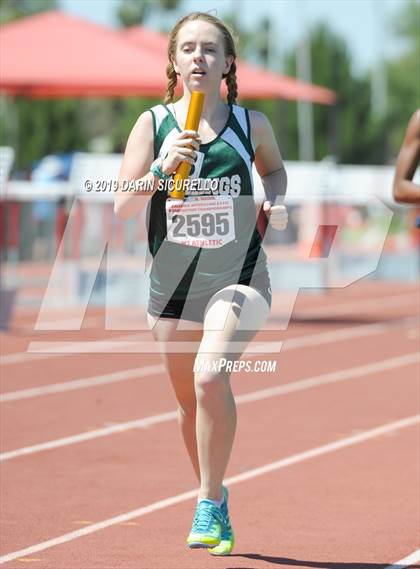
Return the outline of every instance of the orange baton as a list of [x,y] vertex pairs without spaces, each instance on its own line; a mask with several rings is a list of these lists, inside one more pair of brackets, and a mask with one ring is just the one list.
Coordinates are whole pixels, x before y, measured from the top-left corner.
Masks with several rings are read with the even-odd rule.
[[[192,130],[197,131],[199,124],[204,101],[205,94],[201,92],[193,91],[191,95],[186,122],[184,130]],[[169,194],[171,198],[184,200],[185,195],[185,179],[187,179],[190,173],[192,164],[185,162],[181,162],[177,168],[176,172],[174,175],[174,188]]]

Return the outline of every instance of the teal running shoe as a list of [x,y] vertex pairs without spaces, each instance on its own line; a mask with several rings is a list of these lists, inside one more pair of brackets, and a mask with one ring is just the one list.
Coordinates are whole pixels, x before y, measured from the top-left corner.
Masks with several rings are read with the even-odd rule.
[[229,555],[232,551],[235,543],[234,538],[234,534],[229,517],[228,508],[228,499],[229,495],[228,490],[224,485],[223,488],[223,492],[224,498],[223,502],[221,506],[221,510],[224,520],[222,528],[221,540],[220,543],[216,546],[208,549],[209,553],[213,555]]
[[224,522],[224,518],[220,509],[214,505],[210,500],[202,499],[197,505],[191,531],[187,539],[187,545],[191,548],[206,548],[213,547],[219,544],[221,540],[222,528]]

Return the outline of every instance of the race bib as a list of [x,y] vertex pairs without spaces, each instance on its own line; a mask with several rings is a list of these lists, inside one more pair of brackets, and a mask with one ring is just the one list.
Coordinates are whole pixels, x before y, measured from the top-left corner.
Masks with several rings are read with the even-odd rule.
[[167,234],[167,240],[182,245],[211,249],[221,247],[235,239],[235,232],[233,208],[233,201],[231,196],[187,196],[185,200],[167,199],[166,204]]

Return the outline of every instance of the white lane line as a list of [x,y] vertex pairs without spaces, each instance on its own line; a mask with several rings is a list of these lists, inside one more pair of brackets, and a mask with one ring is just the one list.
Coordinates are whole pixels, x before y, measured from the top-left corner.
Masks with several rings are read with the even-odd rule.
[[[304,461],[313,458],[381,436],[390,432],[416,425],[420,422],[420,415],[415,415],[380,426],[349,437],[344,438],[267,464],[244,472],[238,475],[225,479],[225,485],[234,485],[257,477]],[[199,489],[196,489],[161,500],[140,508],[106,519],[102,521],[57,537],[0,557],[0,564],[68,542],[118,524],[142,517],[148,514],[189,500],[196,497]]]
[[363,337],[380,333],[385,333],[397,327],[402,326],[412,325],[419,322],[418,317],[408,317],[392,321],[369,324],[364,324],[347,328],[292,338],[284,340],[282,351],[326,343],[345,340],[352,338]]
[[371,310],[379,307],[383,309],[393,308],[412,304],[419,305],[419,295],[418,291],[413,291],[403,295],[397,295],[375,298],[362,299],[358,301],[329,306],[316,306],[311,308],[299,310],[295,316],[299,319],[305,319],[306,317],[315,318],[322,316],[328,316],[339,315],[356,312],[363,310],[363,314]]
[[[256,391],[234,397],[237,404],[247,403],[282,395],[336,382],[361,377],[365,377],[370,374],[388,370],[418,362],[420,357],[417,351],[410,354],[347,369],[316,376],[279,386]],[[138,428],[145,428],[157,424],[177,419],[177,411],[166,413],[121,423],[99,429],[41,443],[5,452],[0,454],[0,462],[44,451],[62,447]]]
[[[158,353],[161,352],[155,341],[130,344],[124,346],[116,339],[110,341],[84,342],[82,346],[77,342],[68,341],[65,345],[59,342],[32,341],[28,347],[28,352],[35,353],[41,353],[61,350],[62,353],[92,353],[101,352]],[[316,320],[319,316],[328,317],[346,314],[362,309],[364,314],[368,311],[379,307],[383,308],[386,301],[386,309],[410,305],[414,302],[418,305],[418,297],[411,294],[399,295],[385,299],[368,299],[336,305],[331,307],[318,306],[296,314],[295,319],[301,319]],[[260,344],[254,340],[247,348],[247,352],[263,353],[280,351],[281,344]],[[168,347],[171,351],[180,352],[188,352],[192,349],[198,349],[199,343],[194,347],[194,343],[179,343],[171,342]],[[235,349],[235,342],[231,351],[242,351],[240,342]]]
[[165,368],[163,364],[157,364],[155,365],[145,366],[96,376],[79,379],[61,383],[51,384],[39,387],[5,393],[0,396],[0,402],[14,401],[36,397],[43,395],[76,390],[102,385],[150,376],[165,372]]
[[[155,366],[149,366],[145,367],[141,366],[137,368],[74,380],[4,393],[0,397],[0,403],[19,400],[51,394],[93,387],[101,385],[143,377],[148,374],[153,375],[165,372],[164,364],[160,364]],[[414,317],[409,317],[394,323],[386,323],[363,325],[333,332],[325,332],[292,338],[283,343],[282,351],[287,351],[312,346],[339,341],[343,341],[352,338],[357,338],[386,332],[398,325],[409,325],[419,320]],[[252,357],[257,357],[257,354],[246,354]]]
[[33,354],[26,352],[17,352],[4,355],[5,356],[0,357],[0,365],[3,366],[16,364],[20,363],[24,363],[35,360],[36,361],[46,359],[50,359],[58,357],[63,357],[63,354],[59,353],[37,354]]
[[[44,330],[57,330],[53,326],[59,325],[58,331],[64,329],[69,330],[76,329],[82,325],[85,330],[89,327],[90,329],[103,321],[103,315],[97,315],[99,316],[94,316],[83,318],[81,323],[81,319],[76,317],[72,318],[55,318],[50,320],[42,321],[42,325],[44,328]],[[34,327],[35,322],[33,326],[32,324],[22,326],[23,330],[36,332]]]
[[[314,317],[322,315],[330,316],[334,314],[343,314],[348,312],[352,312],[361,306],[365,312],[372,308],[376,308],[377,304],[385,309],[389,306],[397,306],[409,304],[417,300],[417,293],[414,291],[405,294],[389,295],[383,297],[372,299],[367,299],[345,303],[333,306],[317,307],[310,309],[303,310],[301,315],[299,312],[295,315],[300,319],[307,318],[305,316]],[[58,351],[55,353],[35,353],[23,352],[8,354],[0,358],[0,365],[8,365],[22,363],[33,360],[47,359],[57,357],[62,357],[67,353]],[[133,342],[137,339],[131,335],[114,338],[114,340],[121,340],[122,344],[125,340]],[[415,299],[409,296],[416,294]],[[103,351],[107,349],[104,344]],[[77,351],[77,343],[75,343],[76,349]]]
[[[82,344],[78,342],[69,342],[65,344],[61,342],[41,341],[37,341],[31,342],[28,348],[28,352],[32,353],[57,352],[59,351],[64,354],[69,353],[149,353],[160,353],[161,351],[156,341],[145,341],[141,342],[132,340],[128,341],[112,340],[90,341],[86,341]],[[281,342],[259,342],[254,340],[246,348],[244,354],[279,353],[282,346]],[[201,341],[191,342],[173,342],[168,343],[166,349],[173,353],[197,351]],[[243,352],[243,344],[240,342],[231,342],[231,352]],[[334,332],[326,332],[325,334],[328,339],[334,338]],[[417,319],[409,316],[406,320],[412,321]],[[370,326],[381,326],[376,323]],[[382,323],[382,327],[388,325]]]
[[[109,341],[85,341],[81,347],[79,342],[68,341],[64,346],[61,342],[41,341],[35,341],[30,343],[28,351],[32,353],[41,353],[60,350],[62,354],[77,354],[84,353],[92,354],[105,352],[110,353],[152,354],[153,353],[161,354],[161,349],[159,345],[155,340],[147,341],[134,341],[122,344],[120,341],[113,340]],[[279,353],[283,344],[280,342],[260,342],[255,340],[247,345],[244,352],[244,342],[239,341],[237,342],[233,341],[229,343],[229,351],[233,353],[256,353],[260,354],[267,353]],[[182,342],[171,341],[166,343],[165,350],[171,353],[189,353],[198,351],[201,342],[186,341]]]
[[177,411],[172,411],[161,414],[121,423],[75,435],[49,441],[48,442],[22,448],[0,454],[0,462],[2,462],[22,456],[33,454],[44,451],[62,447],[95,439],[130,430],[142,428],[146,428],[153,425],[177,419]]
[[319,386],[361,377],[383,371],[394,369],[403,366],[419,363],[420,359],[420,355],[417,351],[413,353],[359,366],[308,378],[276,387],[264,389],[247,394],[240,395],[235,399],[241,403],[251,401],[255,401],[289,393],[308,389]]
[[[54,347],[51,344],[50,351],[47,353],[40,352],[40,353],[26,351],[22,352],[7,354],[0,358],[0,365],[3,366],[21,363],[25,363],[34,360],[36,361],[58,357],[68,354],[70,352],[63,352],[63,350],[68,344],[68,342],[60,341],[62,342],[56,342]],[[146,338],[151,338],[150,333],[137,334],[136,335],[132,334],[121,336],[114,338],[114,341],[118,340],[123,344],[126,342],[137,342]],[[83,352],[83,346],[85,345],[85,341],[81,341],[72,343],[74,351]],[[95,342],[100,346],[100,342],[111,342],[99,340]],[[105,344],[102,350],[98,351],[106,351]]]
[[403,559],[393,564],[386,567],[385,569],[403,569],[411,567],[414,563],[416,563],[420,562],[420,549],[418,549]]

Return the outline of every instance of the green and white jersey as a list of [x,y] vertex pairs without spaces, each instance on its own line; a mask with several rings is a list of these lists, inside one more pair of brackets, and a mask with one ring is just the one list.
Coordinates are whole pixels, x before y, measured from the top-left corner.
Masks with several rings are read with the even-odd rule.
[[[150,281],[154,293],[180,299],[186,296],[197,297],[212,293],[230,284],[234,284],[266,269],[266,256],[261,246],[261,238],[256,228],[256,211],[253,192],[252,165],[255,158],[250,134],[249,110],[231,103],[229,116],[225,126],[214,140],[200,146],[196,161],[192,167],[184,202],[168,198],[168,190],[156,191],[149,202],[147,216],[149,249],[153,257]],[[175,136],[182,130],[167,105],[160,104],[151,108],[154,128],[154,158],[165,157]]]

